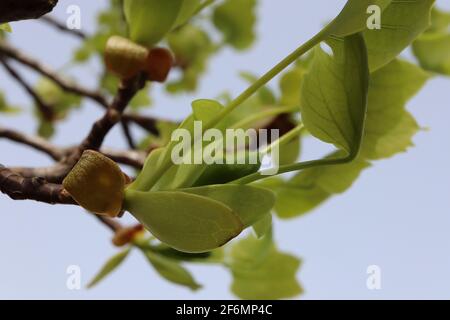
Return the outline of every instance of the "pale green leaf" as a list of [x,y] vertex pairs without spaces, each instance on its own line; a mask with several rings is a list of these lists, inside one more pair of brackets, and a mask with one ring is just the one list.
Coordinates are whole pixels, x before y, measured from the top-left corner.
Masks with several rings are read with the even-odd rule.
[[183,0],[183,2],[174,26],[174,28],[175,28],[186,23],[196,12],[202,2],[202,0]]
[[419,128],[416,122],[411,119],[405,108],[406,104],[423,86],[429,78],[429,74],[413,64],[402,60],[395,60],[372,74],[370,83],[368,108],[365,131],[361,153],[363,157],[370,159],[379,159],[389,157],[399,152],[405,151],[412,143],[411,140],[413,136]]
[[173,27],[179,15],[184,0],[124,0],[124,12],[129,28],[130,38],[134,41],[147,46],[152,47],[160,41]]
[[[306,213],[314,209],[335,194],[342,193],[349,189],[364,169],[368,167],[369,163],[361,159],[357,159],[347,164],[318,167],[300,172],[290,179],[276,188],[277,194],[277,198],[275,210],[280,218],[292,218]],[[335,154],[329,157],[337,158],[342,156]]]
[[318,139],[330,143],[352,155],[356,154],[359,148],[366,114],[367,98],[369,76],[366,50],[363,39],[360,34],[347,37],[344,41],[330,41],[334,55],[330,56],[319,47],[316,48],[314,59],[311,68],[304,78],[301,94],[301,112],[303,121],[307,130]]
[[267,213],[267,214],[253,225],[253,229],[258,239],[259,239],[266,235],[271,231],[272,227],[272,222],[273,218],[271,213]]
[[224,41],[228,43],[237,49],[242,50],[251,46],[255,39],[255,27],[256,19],[255,12],[257,1],[255,0],[226,0],[214,10],[213,21],[216,28],[222,32],[224,37]]
[[251,186],[241,185],[213,185],[209,186],[185,189],[181,190],[181,191],[198,195],[219,201],[232,209],[234,213],[238,215],[245,228],[253,225],[265,216],[274,207],[275,199],[273,192],[265,189]]
[[418,0],[414,1],[393,1],[383,12],[381,16],[381,30],[376,29],[372,30],[367,29],[364,33],[368,51],[370,71],[374,71],[385,65],[394,59],[422,33],[429,27],[431,7],[436,0]]
[[421,66],[427,70],[450,76],[450,32],[434,32],[432,33],[424,33],[413,45],[413,51],[419,61]]
[[0,24],[0,30],[1,30],[11,33],[12,31],[10,24],[6,23],[4,24]]
[[124,250],[115,255],[106,262],[106,263],[101,269],[98,273],[91,281],[87,286],[88,288],[92,288],[109,275],[121,265],[125,260],[128,256],[130,252],[130,248],[128,248]]
[[341,37],[346,36],[365,30],[367,27],[367,22],[369,15],[367,11],[370,5],[375,5],[379,6],[381,10],[386,9],[393,0],[348,0],[345,6],[338,16],[329,24],[327,28],[329,33]]
[[192,194],[180,192],[139,192],[127,189],[124,208],[131,213],[156,237],[164,243],[180,251],[196,253],[210,251],[220,247],[241,233],[243,226],[239,218],[230,208],[219,202],[208,198]]
[[268,237],[258,240],[253,236],[249,236],[235,244],[232,248],[230,267],[233,277],[232,290],[239,298],[246,299],[268,300],[275,299],[292,298],[302,293],[302,289],[296,278],[296,275],[300,266],[300,260],[294,256],[279,251]]
[[148,250],[145,250],[143,253],[149,262],[155,269],[160,275],[169,281],[179,285],[185,286],[193,290],[197,290],[201,288],[201,286],[195,280],[189,271],[187,270],[176,260],[168,258],[156,252]]

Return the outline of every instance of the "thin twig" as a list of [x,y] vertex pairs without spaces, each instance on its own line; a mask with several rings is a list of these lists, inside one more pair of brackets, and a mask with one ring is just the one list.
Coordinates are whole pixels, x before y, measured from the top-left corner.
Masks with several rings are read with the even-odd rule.
[[32,98],[43,117],[48,121],[53,121],[55,113],[53,108],[44,101],[36,92],[25,80],[4,58],[0,57],[0,60],[6,70],[24,89]]
[[66,33],[71,34],[83,40],[87,39],[87,35],[80,30],[68,28],[65,24],[59,21],[53,17],[49,15],[46,15],[42,17],[41,16],[40,20],[46,23],[51,26],[52,26],[61,31]]

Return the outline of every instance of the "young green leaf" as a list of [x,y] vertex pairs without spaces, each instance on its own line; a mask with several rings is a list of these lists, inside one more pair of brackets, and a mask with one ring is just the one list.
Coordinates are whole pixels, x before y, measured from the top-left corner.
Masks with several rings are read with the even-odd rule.
[[195,14],[200,5],[202,1],[203,0],[183,0],[183,2],[176,21],[174,25],[174,29],[175,28],[184,24]]
[[[280,184],[276,187],[277,199],[275,206],[275,210],[278,216],[285,219],[299,216],[313,210],[333,195],[345,192],[354,182],[359,176],[362,171],[369,166],[369,163],[360,159],[356,159],[350,163],[337,166],[326,166],[313,168],[300,172],[286,182]],[[341,155],[333,154],[330,158],[342,157]]]
[[358,153],[364,128],[364,122],[366,114],[369,77],[367,57],[367,53],[363,38],[359,33],[345,38],[343,42],[334,40],[329,42],[332,47],[334,55],[330,56],[319,47],[316,48],[313,63],[308,73],[304,78],[301,94],[301,112],[304,125],[309,132],[320,140],[333,144],[353,156]]
[[193,290],[197,290],[201,288],[201,285],[197,283],[189,271],[184,268],[178,261],[168,258],[156,252],[149,250],[142,251],[149,262],[155,269],[160,275],[169,281],[179,285],[185,286]]
[[412,143],[411,139],[419,128],[415,121],[405,109],[406,104],[423,86],[429,78],[429,74],[410,62],[399,60],[395,60],[372,74],[371,77],[368,102],[368,108],[365,131],[361,153],[364,158],[371,159],[380,159],[390,157],[397,153],[405,151]]
[[233,275],[232,291],[240,298],[245,299],[256,299],[260,300],[264,299],[279,299],[295,297],[303,291],[296,278],[296,275],[300,266],[300,262],[295,256],[278,251],[271,239],[267,236],[259,241],[252,235],[238,242],[232,247],[230,267]]
[[253,229],[258,239],[259,239],[266,235],[271,231],[272,227],[272,222],[273,218],[271,213],[268,213],[265,215],[258,221],[253,225]]
[[424,69],[446,75],[450,75],[450,13],[434,8],[431,13],[431,27],[415,41],[412,46],[413,52],[419,61],[420,64]]
[[230,208],[215,200],[192,194],[177,191],[169,192],[139,192],[127,189],[124,208],[134,215],[154,236],[164,243],[182,252],[198,253],[210,251],[220,247],[241,233],[243,225],[239,218]]
[[183,192],[190,193],[209,198],[220,202],[232,209],[234,213],[238,215],[245,228],[252,226],[270,212],[275,203],[275,199],[274,194],[270,191],[265,189],[252,186],[238,185],[213,185],[207,186],[180,190]]
[[430,19],[430,13],[435,0],[423,0],[419,1],[407,1],[409,2],[394,1],[384,10],[381,16],[381,29],[365,30],[364,37],[366,41],[369,59],[369,67],[372,72],[382,67],[394,59],[424,31],[429,27]]
[[173,27],[178,17],[184,0],[166,0],[162,1],[158,0],[124,0],[124,12],[129,27],[130,37],[132,40],[148,47],[152,47],[160,41]]
[[128,256],[131,250],[129,247],[110,258],[106,263],[101,269],[95,277],[91,280],[87,286],[88,288],[92,288],[109,275],[121,265],[125,260]]
[[4,31],[11,33],[12,31],[10,24],[6,23],[4,24],[0,24],[0,32],[1,30]]
[[364,30],[367,28],[367,21],[369,17],[367,12],[368,8],[372,5],[378,6],[382,10],[386,9],[390,4],[394,0],[348,0],[345,6],[338,16],[326,27],[329,33],[336,36],[341,37],[347,36]]
[[214,10],[213,20],[214,24],[219,31],[221,31],[224,37],[224,41],[228,43],[236,49],[241,50],[248,48],[255,41],[255,30],[254,30],[256,21],[255,10],[257,4],[257,0],[226,0]]

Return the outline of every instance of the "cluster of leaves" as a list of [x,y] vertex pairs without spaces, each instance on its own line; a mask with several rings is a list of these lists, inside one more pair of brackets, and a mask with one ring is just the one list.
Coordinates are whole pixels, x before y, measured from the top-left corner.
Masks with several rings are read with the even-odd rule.
[[[232,290],[237,296],[247,299],[272,299],[293,297],[301,293],[302,289],[296,278],[300,263],[299,259],[278,250],[273,237],[272,212],[282,219],[297,217],[313,210],[332,197],[347,191],[364,170],[372,166],[375,161],[391,157],[408,149],[420,127],[406,108],[407,103],[435,73],[448,75],[450,71],[450,40],[449,35],[450,15],[433,8],[434,1],[349,0],[341,13],[320,32],[260,79],[248,73],[242,73],[242,77],[250,82],[250,88],[235,100],[225,96],[218,100],[197,100],[192,103],[192,114],[179,125],[163,121],[159,122],[160,136],[148,136],[141,145],[143,149],[156,145],[134,183],[126,189],[124,208],[131,213],[151,232],[151,236],[140,235],[126,248],[108,261],[89,286],[96,285],[120,265],[133,250],[139,250],[160,275],[169,281],[195,290],[201,287],[185,267],[186,263],[212,263],[226,266],[233,276]],[[74,55],[74,62],[84,64],[94,57],[102,57],[106,42],[112,35],[120,35],[142,44],[152,46],[158,43],[169,47],[175,56],[180,77],[166,84],[167,93],[195,91],[210,59],[227,45],[239,51],[250,48],[255,39],[256,0],[191,1],[111,0],[109,9],[100,14],[97,33],[91,36]],[[223,132],[227,128],[268,128],[272,126],[288,128],[280,140],[270,142],[281,147],[281,172],[297,172],[288,178],[275,177],[262,180],[258,171],[261,165],[173,165],[169,157],[176,146],[169,139],[174,129],[183,128],[193,134],[195,120],[201,120],[209,128],[216,128]],[[41,82],[37,88],[49,104],[56,107],[58,118],[64,118],[80,101],[59,91],[49,83]],[[302,142],[308,134],[336,147],[336,151],[318,160],[299,162]],[[381,30],[367,30],[367,7],[374,4],[383,9]],[[119,81],[105,70],[98,84],[107,93],[113,94]],[[131,103],[134,109],[150,105],[149,90],[142,90]],[[399,54],[411,44],[420,66],[399,58]],[[252,228],[256,236],[249,234],[225,247],[219,248],[247,228]],[[279,95],[265,83],[280,74]],[[40,135],[50,136],[52,130],[45,121],[41,124]],[[160,5],[160,11],[145,11],[151,5]],[[200,144],[202,148],[216,146],[218,142]],[[326,43],[333,52],[322,49],[320,43]],[[214,34],[221,34],[221,41],[214,41]],[[186,157],[196,157],[194,148]],[[0,112],[5,103],[0,95]],[[249,150],[244,150],[244,157],[249,156]],[[158,22],[158,29],[151,25]]]
[[[439,61],[440,69],[430,67],[425,60],[430,53],[419,54],[417,48],[428,34],[448,32],[448,16],[433,8],[433,25],[429,28],[429,16],[434,0],[404,3],[381,0],[377,2],[383,10],[383,24],[381,30],[367,30],[365,10],[371,1],[349,1],[341,14],[322,31],[311,54],[297,61],[294,66],[282,74],[279,85],[281,93],[277,96],[269,87],[261,86],[234,111],[220,118],[225,108],[218,101],[200,100],[193,103],[193,115],[180,126],[188,129],[194,119],[209,123],[221,118],[213,125],[217,128],[247,128],[267,125],[281,114],[286,114],[293,127],[297,126],[298,112],[307,131],[316,138],[336,146],[338,150],[322,159],[308,163],[297,163],[302,139],[307,135],[292,135],[282,145],[282,167],[288,171],[311,167],[287,179],[277,177],[263,180],[254,185],[272,190],[276,193],[274,210],[280,218],[293,218],[311,211],[334,195],[345,192],[366,168],[371,167],[373,161],[389,158],[408,149],[420,127],[406,108],[407,103],[424,85],[432,75],[429,71],[444,72],[445,61]],[[235,185],[217,185],[254,174],[258,168],[236,168],[197,166],[173,166],[160,178],[157,173],[166,169],[164,159],[171,149],[170,142],[166,147],[153,152],[139,178],[128,192],[126,208],[145,224],[151,232],[166,244],[184,251],[205,251],[204,245],[216,247],[223,239],[207,239],[218,226],[217,233],[227,238],[237,231],[232,221],[226,221],[223,206],[231,208],[246,227],[253,226],[258,238],[251,235],[222,249],[217,249],[207,254],[186,254],[170,248],[165,249],[185,258],[175,259],[175,254],[170,254],[172,272],[163,271],[153,263],[154,267],[166,278],[173,282],[197,289],[197,282],[187,280],[185,271],[181,272],[179,262],[211,262],[210,255],[214,257],[213,261],[228,266],[234,277],[232,291],[242,298],[284,298],[299,294],[302,290],[295,277],[300,264],[298,259],[277,250],[273,242],[271,223],[271,215],[266,214],[271,203],[263,204],[262,199],[270,197],[260,192],[261,205],[250,209],[253,198],[242,187]],[[214,13],[214,22],[231,44],[239,48],[253,37],[243,31],[224,24],[232,9],[224,5]],[[422,68],[397,56],[412,43]],[[199,237],[187,244],[183,234],[188,231],[195,232]],[[200,217],[211,217],[211,212],[216,212],[217,227]],[[330,55],[317,44],[324,40],[333,49]],[[248,74],[242,75],[254,84],[258,78]],[[150,211],[162,213],[171,223],[165,226],[166,220]],[[233,102],[225,96],[222,103],[226,105]],[[165,136],[169,136],[175,126],[171,126]],[[154,250],[150,244],[146,242],[146,250]],[[188,24],[174,32],[190,28]],[[217,261],[217,251],[223,257]],[[176,204],[169,209],[167,203]],[[172,221],[179,221],[179,228]],[[235,23],[235,28],[244,28]],[[227,228],[231,233],[223,234]],[[221,202],[213,205],[212,200]],[[209,214],[203,214],[205,207]]]

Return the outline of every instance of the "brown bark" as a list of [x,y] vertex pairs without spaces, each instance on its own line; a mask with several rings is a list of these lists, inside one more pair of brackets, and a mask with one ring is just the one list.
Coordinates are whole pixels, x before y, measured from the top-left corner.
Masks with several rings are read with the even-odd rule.
[[52,11],[58,2],[58,0],[0,0],[0,23],[30,19],[36,19],[49,12]]

